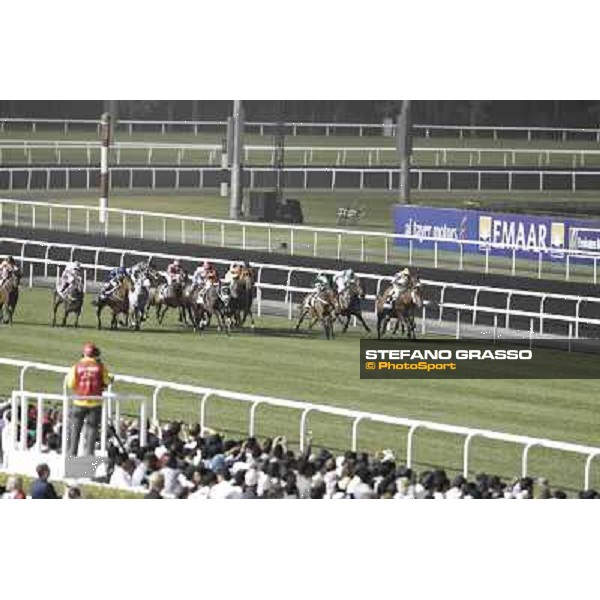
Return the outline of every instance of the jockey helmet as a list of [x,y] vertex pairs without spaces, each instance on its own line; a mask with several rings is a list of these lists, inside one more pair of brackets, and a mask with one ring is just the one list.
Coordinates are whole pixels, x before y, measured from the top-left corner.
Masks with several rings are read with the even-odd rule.
[[180,266],[180,262],[179,259],[175,259],[173,262],[173,265],[176,266]]
[[350,278],[354,276],[354,272],[351,268],[345,270],[345,275]]
[[83,355],[86,357],[95,358],[100,356],[100,352],[99,348],[92,343],[90,342],[86,342],[83,348]]
[[9,264],[14,265],[15,263],[15,262],[14,258],[10,255],[8,255],[6,259],[6,260]]
[[74,269],[79,270],[81,269],[81,263],[79,261],[75,261],[72,265]]
[[208,261],[204,261],[202,265],[202,267],[206,270],[212,269],[213,267],[212,263]]
[[410,276],[410,272],[408,268],[404,268],[400,273],[402,275],[406,276]]

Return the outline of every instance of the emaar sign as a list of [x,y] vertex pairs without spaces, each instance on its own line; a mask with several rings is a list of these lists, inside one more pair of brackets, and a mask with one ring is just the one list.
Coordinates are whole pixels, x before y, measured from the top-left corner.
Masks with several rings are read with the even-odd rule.
[[[394,209],[395,233],[417,236],[413,243],[415,248],[433,248],[436,239],[440,250],[457,250],[457,245],[449,240],[469,240],[479,242],[462,246],[465,252],[487,252],[491,255],[512,255],[512,250],[516,249],[519,258],[530,258],[537,257],[540,251],[552,259],[562,260],[565,248],[600,254],[600,223],[560,218],[452,209],[442,209],[416,206],[396,205]],[[402,246],[408,246],[408,240],[398,239],[395,244]]]

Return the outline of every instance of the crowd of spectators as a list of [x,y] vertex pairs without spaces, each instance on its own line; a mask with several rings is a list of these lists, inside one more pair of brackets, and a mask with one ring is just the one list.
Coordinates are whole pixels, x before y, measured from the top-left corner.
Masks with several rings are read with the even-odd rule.
[[[259,441],[256,437],[226,439],[215,431],[177,422],[149,427],[145,447],[140,445],[138,421],[123,419],[109,441],[108,461],[100,465],[94,477],[95,482],[138,493],[149,499],[404,499],[562,499],[568,497],[563,490],[551,488],[547,480],[524,477],[504,482],[500,477],[482,473],[469,480],[460,475],[451,478],[443,469],[433,469],[418,473],[399,462],[390,449],[372,455],[362,452],[333,453],[323,448],[316,450],[309,441],[304,452],[293,452],[283,436]],[[38,478],[28,491],[31,498],[52,498],[57,496],[48,479],[47,465],[39,465]],[[25,498],[22,480],[13,476],[7,482],[2,498]],[[43,446],[46,452],[59,451],[60,436],[50,427]],[[66,487],[64,497],[81,498],[80,488]],[[595,499],[600,497],[594,489],[579,492],[579,498]]]

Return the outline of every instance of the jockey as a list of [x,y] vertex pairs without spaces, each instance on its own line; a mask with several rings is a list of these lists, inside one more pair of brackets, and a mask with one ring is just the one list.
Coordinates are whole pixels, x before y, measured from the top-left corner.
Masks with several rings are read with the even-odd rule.
[[130,272],[132,280],[137,280],[141,276],[145,274],[149,267],[148,263],[145,261],[140,261],[131,268]]
[[388,301],[390,304],[396,301],[399,296],[409,290],[412,285],[412,279],[410,271],[408,268],[404,268],[395,274],[392,281],[392,286]]
[[104,297],[110,296],[114,292],[124,279],[124,278],[129,276],[127,269],[122,266],[113,268],[109,273],[109,279],[107,283],[103,287],[101,290],[101,295]]
[[13,257],[9,255],[0,264],[0,279],[4,279],[8,277],[13,274],[19,277],[19,269]]
[[327,274],[320,272],[316,277],[314,283],[315,295],[323,291],[331,289],[331,283],[329,278]]
[[355,272],[351,269],[346,269],[334,275],[334,282],[337,288],[338,295],[346,289],[355,281]]
[[232,262],[229,269],[224,278],[226,283],[231,283],[235,280],[240,276],[243,269],[247,266],[244,260],[238,260]]
[[206,288],[215,283],[218,282],[219,278],[218,274],[213,264],[208,261],[204,261],[201,265],[198,266],[193,276],[192,281],[195,286],[203,285]]
[[78,261],[67,264],[61,276],[58,289],[58,293],[62,296],[66,291],[71,284],[76,281],[81,279],[82,275],[82,268],[80,263]]
[[167,266],[166,276],[168,285],[172,285],[174,277],[182,276],[184,273],[184,271],[179,260],[180,259],[176,259],[171,263]]

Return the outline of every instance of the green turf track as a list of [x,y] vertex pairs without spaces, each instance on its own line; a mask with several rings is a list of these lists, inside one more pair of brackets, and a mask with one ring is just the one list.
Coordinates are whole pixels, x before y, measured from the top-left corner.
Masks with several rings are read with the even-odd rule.
[[[199,336],[178,326],[172,312],[161,328],[152,320],[144,332],[97,331],[88,296],[80,330],[49,327],[50,291],[24,288],[13,328],[0,328],[0,356],[67,365],[77,359],[82,343],[91,339],[101,347],[109,367],[119,373],[321,403],[374,412],[593,445],[598,445],[600,384],[594,380],[504,381],[500,380],[426,381],[360,381],[358,369],[359,332],[355,331],[328,342],[317,332],[293,336],[287,319],[261,318],[257,332],[234,333],[229,337],[211,331]],[[553,484],[579,490],[583,483],[584,457],[533,449],[530,454],[530,473],[548,476]],[[461,469],[461,442],[456,436],[423,432],[417,433],[415,450],[416,468],[442,466],[453,472]],[[475,439],[471,446],[472,470],[498,473],[508,478],[520,473],[520,452],[512,445]],[[346,450],[350,444],[351,423],[337,418],[312,415],[308,421],[316,444]],[[217,398],[208,404],[208,424],[236,436],[246,431],[248,408]],[[259,435],[286,434],[293,442],[298,440],[298,411],[261,407],[256,417]],[[371,451],[389,447],[402,455],[406,448],[406,432],[396,427],[360,424],[360,448]],[[160,417],[198,421],[199,398],[161,391]],[[27,376],[27,387],[33,390],[60,391],[59,377],[31,372]],[[17,386],[17,370],[0,366],[0,398]],[[600,464],[593,472],[592,484],[600,487]],[[140,393],[140,387],[119,386],[119,391]]]
[[[351,230],[390,232],[391,214],[398,195],[389,192],[355,191],[331,193],[290,191],[289,196],[302,200],[306,226],[340,228]],[[207,191],[196,194],[170,194],[166,191],[153,194],[139,191],[133,194],[115,191],[109,205],[114,208],[228,219],[229,200]],[[176,219],[163,221],[162,217],[146,217],[144,221],[144,238],[181,242],[211,245],[242,248],[243,242],[242,226],[226,225],[223,239],[221,226],[213,224],[202,225],[188,223],[182,238],[181,222]],[[561,199],[549,194],[524,193],[511,195],[505,193],[478,195],[457,192],[449,194],[413,193],[413,203],[439,207],[460,206],[474,202],[484,207],[491,202],[498,201],[507,202],[515,206],[525,201],[531,208],[540,202],[560,204]],[[341,259],[383,263],[386,256],[384,239],[355,236],[344,236],[340,248]],[[460,257],[458,252],[439,251],[436,264],[433,250],[419,250],[416,245],[411,262],[418,267],[433,267],[455,269],[459,267]],[[97,207],[97,199],[90,194],[84,196],[76,192],[55,197],[55,193],[31,192],[27,194],[12,192],[9,197]],[[357,226],[339,226],[336,222],[337,209],[357,204],[365,208],[365,216]],[[338,258],[338,234],[319,234],[317,252],[319,257]],[[246,238],[247,247],[265,251],[269,244],[269,230],[248,227]],[[314,255],[314,235],[310,232],[297,232],[294,237],[294,254],[308,256]],[[565,280],[565,264],[545,260],[542,265],[542,278]],[[593,283],[593,269],[591,264],[571,265],[570,280]],[[485,254],[463,253],[463,269],[480,272],[485,270]],[[404,265],[409,263],[409,252],[407,247],[397,247],[389,243],[387,255],[390,264]],[[489,263],[489,273],[506,274],[513,272],[511,258],[491,257]],[[519,260],[515,264],[515,275],[538,277],[538,260]],[[271,229],[271,249],[279,252],[283,243],[291,247],[290,231]],[[127,247],[127,239],[140,237],[140,225],[137,216],[126,219],[123,247]],[[87,229],[85,211],[73,211],[71,218],[71,230],[81,232]],[[109,234],[123,238],[123,218],[119,215],[109,218]],[[67,220],[67,209],[53,209],[52,222],[54,228],[65,229]],[[37,207],[35,216],[37,228],[49,228],[49,210],[45,207]],[[21,226],[30,226],[33,218],[31,209],[19,209],[18,221]],[[568,195],[574,199],[595,205],[597,200],[593,192]],[[3,210],[3,223],[15,223],[15,209],[7,204]],[[92,214],[90,218],[90,233],[104,232],[104,228]]]

